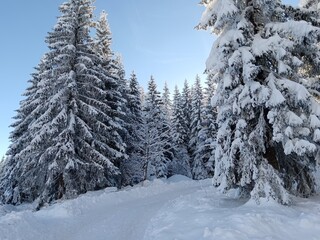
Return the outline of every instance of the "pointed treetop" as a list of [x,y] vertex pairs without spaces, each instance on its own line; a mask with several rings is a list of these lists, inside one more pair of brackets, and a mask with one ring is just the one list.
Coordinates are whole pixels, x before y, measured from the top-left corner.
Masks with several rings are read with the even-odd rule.
[[108,14],[104,11],[102,11],[99,19],[95,24],[96,28],[96,44],[98,48],[98,53],[102,55],[104,57],[109,57],[113,55],[113,53],[111,50],[112,39],[111,35],[112,35],[109,24],[107,18]]

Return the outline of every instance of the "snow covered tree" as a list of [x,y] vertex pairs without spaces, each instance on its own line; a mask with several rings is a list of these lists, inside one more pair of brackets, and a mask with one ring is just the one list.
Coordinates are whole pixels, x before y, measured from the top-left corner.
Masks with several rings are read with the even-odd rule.
[[[174,145],[174,141],[172,137],[173,132],[172,121],[172,103],[170,97],[170,92],[166,82],[165,83],[162,95],[162,103],[163,101],[162,109],[164,118],[163,119],[163,132],[162,141],[166,143],[164,147],[165,151],[165,155],[166,159],[170,162],[168,164],[172,162],[174,158],[174,151],[175,153]],[[172,173],[172,169],[168,168],[168,175],[169,177]]]
[[124,161],[122,169],[122,185],[134,184],[139,182],[143,180],[143,161],[144,157],[143,138],[143,124],[144,122],[143,117],[140,88],[137,79],[136,75],[133,71],[129,80],[128,104],[127,102],[128,109],[127,118],[128,121],[127,126],[128,133],[127,144],[127,150],[128,158]]
[[4,156],[2,156],[0,163],[0,173],[1,171],[1,170],[4,165],[7,158]]
[[[203,93],[200,109],[196,111],[200,117],[200,124],[196,125],[196,131],[192,131],[193,135],[194,142],[193,161],[193,166],[192,170],[194,179],[203,179],[208,178],[213,176],[214,168],[214,154],[216,134],[216,125],[215,127],[216,114],[215,110],[211,105],[211,99],[215,92],[215,87],[210,78],[208,77],[205,90]],[[193,96],[193,107],[194,105],[195,99]],[[197,89],[196,84],[195,85],[194,89]],[[196,119],[194,116],[192,119]],[[194,115],[194,110],[192,112]]]
[[[124,142],[126,149],[126,155],[130,154],[127,146],[132,144],[133,137],[130,133],[132,117],[129,107],[128,103],[130,96],[129,84],[125,76],[125,72],[124,67],[122,61],[122,57],[118,54],[116,54],[115,59],[111,62],[112,68],[111,72],[115,79],[117,79],[119,90],[120,96],[117,101],[118,107],[117,114],[118,112],[117,120],[122,128],[123,129],[119,132]],[[127,168],[128,159],[123,157],[123,161],[120,164],[120,169],[122,176],[122,185],[127,185],[129,179],[124,176]]]
[[172,128],[173,132],[172,134],[173,142],[175,153],[175,158],[171,166],[173,174],[181,174],[186,176],[191,177],[190,158],[184,138],[185,134],[184,123],[184,117],[183,104],[181,95],[177,86],[175,87],[173,98],[172,117]]
[[20,194],[16,185],[19,179],[18,169],[21,173],[24,162],[21,161],[19,155],[25,151],[29,146],[33,137],[29,128],[34,128],[33,121],[46,111],[42,107],[42,103],[48,100],[46,93],[50,91],[50,87],[45,80],[48,75],[48,70],[51,68],[46,54],[41,60],[39,64],[36,68],[36,72],[32,74],[32,79],[28,81],[30,85],[24,93],[25,99],[20,102],[20,109],[17,110],[17,115],[15,116],[16,122],[11,125],[13,129],[10,135],[11,142],[12,142],[7,153],[6,162],[3,162],[0,171],[0,193],[1,195],[0,200],[3,202],[13,203],[20,202]]
[[314,10],[319,10],[320,8],[320,4],[319,0],[301,0],[300,3],[302,7]]
[[183,134],[184,132],[183,123],[184,125],[182,103],[181,95],[177,86],[175,86],[175,88],[173,98],[173,114],[172,118],[174,131],[174,135],[173,137],[176,145],[181,145],[184,143]]
[[125,76],[126,75],[125,72],[123,63],[122,58],[120,54],[116,54],[115,60],[113,61],[114,65],[115,70],[116,68],[115,75],[117,79],[118,77],[120,92],[122,96],[122,104],[124,109],[126,110],[127,100],[128,100],[128,96],[127,96],[129,91],[128,82]]
[[[58,18],[58,22],[48,36],[46,41],[50,50],[45,56],[43,63],[39,68],[39,73],[34,76],[36,87],[31,87],[26,100],[21,104],[14,130],[11,136],[12,142],[8,153],[9,158],[0,174],[1,181],[0,186],[1,201],[5,203],[18,204],[24,202],[29,202],[39,199],[39,205],[63,198],[71,198],[88,191],[100,189],[109,186],[120,186],[120,177],[119,164],[125,156],[123,141],[119,133],[121,127],[117,121],[118,101],[118,86],[115,80],[104,67],[106,60],[96,53],[94,45],[89,33],[92,23],[93,8],[91,0],[71,0],[62,4],[60,8],[62,15]],[[20,131],[27,130],[25,134]]]
[[191,102],[191,138],[189,142],[189,147],[193,153],[195,149],[195,145],[197,141],[198,132],[199,132],[201,127],[202,121],[202,117],[201,110],[203,106],[203,92],[200,78],[197,74],[191,97],[192,101]]
[[167,151],[166,146],[171,143],[168,143],[169,131],[168,127],[166,123],[166,118],[163,109],[163,102],[157,88],[154,78],[152,76],[148,84],[148,91],[146,97],[144,109],[145,119],[144,133],[145,165],[145,179],[159,178],[163,177],[167,177],[168,171],[168,164],[170,160],[166,155]]
[[100,56],[104,58],[104,60],[109,62],[113,60],[114,56],[114,54],[112,50],[111,49],[111,45],[112,41],[111,32],[108,22],[107,17],[107,13],[104,11],[102,11],[99,19],[95,24],[96,33],[95,42],[95,50]]
[[217,115],[216,108],[212,107],[211,100],[214,95],[216,91],[216,87],[214,83],[214,79],[210,73],[207,77],[206,86],[204,93],[204,105],[202,109],[202,127],[199,133],[199,140],[197,144],[196,151],[196,158],[201,158],[201,162],[205,163],[205,169],[206,169],[204,177],[208,178],[213,176],[214,170],[214,156],[216,141],[217,130],[216,121]]
[[136,74],[133,72],[132,71],[129,81],[129,97],[130,101],[128,101],[128,105],[130,110],[133,114],[132,118],[134,118],[136,122],[141,124],[142,122],[142,109],[141,94],[139,84],[137,80]]
[[[320,61],[320,46],[319,42],[320,36],[319,32],[315,31],[303,37],[303,41],[293,49],[294,55],[298,56],[302,60],[301,64],[299,68],[300,77],[305,78],[300,82],[307,87],[312,94],[318,98],[320,98],[320,71],[319,67]],[[320,5],[318,5],[318,1],[310,0],[302,0],[299,8],[286,5],[282,5],[283,11],[286,18],[297,21],[306,21],[311,25],[316,27],[320,27]]]
[[284,204],[291,202],[287,191],[296,195],[309,196],[314,190],[314,184],[311,174],[311,168],[317,149],[319,125],[315,124],[319,117],[319,106],[301,84],[298,69],[303,63],[303,59],[294,51],[301,45],[306,37],[314,35],[320,29],[310,26],[306,21],[296,21],[285,16],[279,0],[248,0],[244,1],[228,0],[203,0],[206,9],[202,17],[200,28],[211,28],[213,32],[220,35],[213,46],[211,53],[207,61],[207,71],[213,75],[218,87],[213,103],[218,109],[217,122],[218,126],[217,143],[215,154],[215,166],[214,183],[223,191],[233,188],[238,188],[241,195],[246,195],[250,193],[252,198],[259,202],[260,198],[274,199]]
[[31,136],[30,131],[28,131],[29,126],[37,117],[39,115],[43,113],[44,109],[41,108],[42,102],[45,102],[47,98],[45,92],[49,91],[49,87],[42,79],[47,77],[49,67],[49,63],[47,63],[47,56],[44,56],[41,60],[38,66],[35,68],[36,72],[32,74],[32,79],[28,81],[30,85],[27,89],[24,94],[25,99],[20,102],[20,109],[17,110],[17,115],[15,116],[16,122],[11,125],[13,129],[10,136],[12,143],[6,155],[15,155],[19,153],[28,146],[31,140]]
[[[114,79],[117,84],[117,91],[107,97],[108,103],[112,102],[116,103],[115,108],[113,113],[114,121],[118,123],[118,126],[122,126],[117,130],[123,140],[123,147],[126,147],[132,139],[129,128],[131,127],[131,119],[130,111],[128,107],[129,95],[129,89],[127,81],[125,77],[125,72],[121,57],[119,54],[115,54],[111,49],[111,44],[112,40],[111,31],[107,19],[107,14],[103,11],[100,16],[99,20],[95,25],[96,30],[95,45],[95,50],[98,55],[102,58],[104,62],[103,66],[108,73],[110,77]],[[125,156],[120,163],[120,170],[122,174],[122,185],[128,184],[129,180],[126,173],[128,169],[127,162],[128,164],[128,160]],[[128,150],[126,150],[126,154],[128,154]]]
[[197,74],[196,79],[193,88],[192,94],[191,99],[192,97],[191,108],[191,129],[189,145],[189,150],[191,154],[192,173],[194,179],[198,179],[203,178],[200,175],[204,174],[205,170],[204,169],[204,164],[201,160],[200,158],[195,158],[197,145],[199,141],[199,133],[201,129],[202,125],[202,119],[203,97],[203,92],[202,90],[200,77]]
[[166,82],[165,83],[163,90],[162,97],[163,104],[163,108],[165,112],[165,113],[169,120],[172,118],[172,102],[170,96],[170,91]]
[[187,147],[189,153],[189,149],[188,147],[191,136],[191,121],[192,123],[191,114],[191,101],[192,103],[191,91],[188,83],[187,80],[185,80],[181,95],[181,101],[182,105],[181,105],[183,113],[182,125],[183,127],[183,132],[181,132],[184,145]]
[[104,11],[101,12],[99,20],[95,24],[96,35],[95,39],[94,48],[95,51],[103,61],[103,67],[107,73],[109,77],[113,78],[117,83],[117,90],[116,95],[109,95],[108,98],[114,98],[118,108],[114,115],[117,115],[117,118],[121,125],[125,125],[120,121],[125,119],[125,115],[128,97],[127,96],[129,91],[127,81],[125,77],[125,73],[124,68],[120,54],[116,54],[112,51],[111,46],[112,40],[111,31],[108,22],[107,17],[107,13]]
[[[301,83],[306,85],[311,93],[317,98],[320,99],[320,67],[319,69],[320,61],[320,32],[315,32],[314,34],[306,37],[302,43],[302,45],[297,48],[296,52],[302,56],[299,56],[303,59],[303,63],[300,67],[299,71],[302,76],[307,80]],[[292,7],[288,9],[289,14],[296,20],[301,20],[309,22],[313,26],[320,27],[320,2],[316,0],[305,0],[301,2],[302,8],[292,8]],[[303,49],[303,51],[300,50]]]

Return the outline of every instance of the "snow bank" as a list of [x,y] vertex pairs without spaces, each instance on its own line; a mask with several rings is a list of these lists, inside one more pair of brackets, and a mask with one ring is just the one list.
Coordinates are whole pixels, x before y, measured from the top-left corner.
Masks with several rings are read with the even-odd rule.
[[269,240],[281,240],[285,239],[296,240],[306,239],[311,240],[319,239],[320,233],[320,198],[305,200],[298,199],[297,204],[292,207],[279,206],[279,204],[270,202],[264,203],[258,206],[250,201],[247,203],[236,199],[226,198],[218,194],[212,187],[208,187],[188,196],[183,196],[166,205],[152,220],[146,232],[144,240],[161,240],[165,239],[186,240],[202,239],[215,240],[256,240],[260,239]]
[[175,175],[171,177],[166,180],[170,183],[176,183],[186,181],[191,181],[193,180],[188,177],[181,175]]

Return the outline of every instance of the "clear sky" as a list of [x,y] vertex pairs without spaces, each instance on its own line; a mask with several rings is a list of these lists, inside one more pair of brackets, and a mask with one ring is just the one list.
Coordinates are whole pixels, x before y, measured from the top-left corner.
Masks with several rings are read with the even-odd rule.
[[[204,72],[206,59],[210,51],[214,38],[208,32],[194,30],[200,19],[203,9],[199,4],[200,0],[124,0],[120,1],[112,0],[96,0],[96,17],[102,10],[106,10],[113,37],[113,50],[121,54],[127,74],[128,76],[133,69],[136,73],[139,81],[144,88],[152,73],[158,84],[159,90],[163,89],[163,85],[166,80],[172,92],[174,85],[181,86],[185,79],[193,81],[196,75]],[[8,126],[13,122],[12,118],[15,114],[15,110],[19,108],[19,101],[23,99],[22,95],[28,85],[28,81],[43,54],[48,51],[44,41],[47,34],[56,23],[56,17],[60,15],[58,7],[65,0],[8,0],[1,3],[0,26],[1,33],[0,42],[1,65],[0,70],[1,91],[0,98],[0,158],[5,154],[9,143],[8,138],[11,130]],[[286,3],[297,4],[298,0],[287,0]]]

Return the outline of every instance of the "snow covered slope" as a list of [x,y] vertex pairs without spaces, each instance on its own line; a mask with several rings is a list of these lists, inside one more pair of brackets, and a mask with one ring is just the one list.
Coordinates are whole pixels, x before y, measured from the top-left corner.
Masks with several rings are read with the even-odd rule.
[[156,180],[152,182],[146,182],[142,185],[118,191],[112,188],[97,192],[88,193],[74,200],[64,201],[43,209],[37,212],[33,212],[30,205],[17,207],[4,206],[0,207],[0,240],[7,240],[142,240],[196,240],[200,239],[219,240],[235,240],[261,239],[265,240],[278,239],[296,240],[300,239],[313,240],[320,240],[320,196],[307,200],[297,199],[295,205],[291,207],[280,206],[274,203],[267,203],[257,206],[250,202],[241,201],[220,195],[211,185],[211,180],[193,181],[181,176],[175,176],[167,180]]

